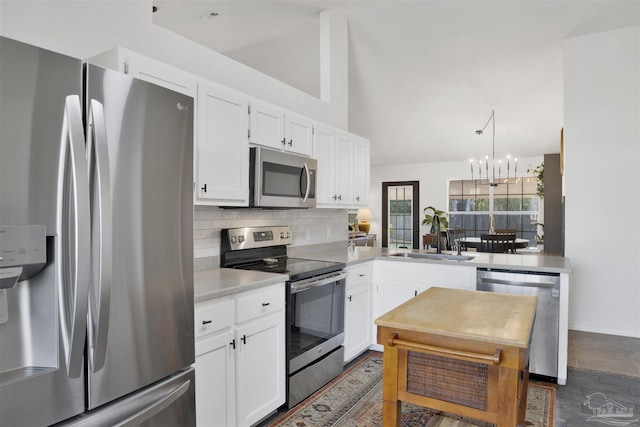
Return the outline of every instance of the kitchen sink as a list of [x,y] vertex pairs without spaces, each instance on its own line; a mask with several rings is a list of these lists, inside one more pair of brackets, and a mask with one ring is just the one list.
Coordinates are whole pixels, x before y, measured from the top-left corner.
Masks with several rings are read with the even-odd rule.
[[439,254],[435,253],[415,253],[404,252],[400,253],[391,254],[391,256],[398,257],[406,258],[427,259],[437,260],[460,261],[467,261],[471,260],[475,258],[475,256],[467,255],[446,254],[444,253]]

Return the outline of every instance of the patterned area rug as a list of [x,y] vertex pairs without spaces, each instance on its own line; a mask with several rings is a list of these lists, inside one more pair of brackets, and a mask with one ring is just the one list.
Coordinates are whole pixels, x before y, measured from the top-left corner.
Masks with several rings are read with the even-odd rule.
[[[270,425],[274,427],[347,427],[382,426],[382,354],[377,352],[369,352],[361,361],[353,365],[340,376]],[[527,401],[526,425],[538,427],[555,427],[554,410],[556,385],[537,382],[529,382]],[[402,426],[411,427],[469,427],[476,426],[487,427],[492,425],[441,413],[426,408],[402,402]]]

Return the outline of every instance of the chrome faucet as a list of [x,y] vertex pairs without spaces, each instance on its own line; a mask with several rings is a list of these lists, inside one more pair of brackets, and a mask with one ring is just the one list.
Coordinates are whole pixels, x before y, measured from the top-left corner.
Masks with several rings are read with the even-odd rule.
[[437,254],[441,254],[442,253],[441,244],[441,229],[440,220],[438,216],[439,215],[434,215],[433,222],[434,220],[434,225],[436,225],[437,239]]

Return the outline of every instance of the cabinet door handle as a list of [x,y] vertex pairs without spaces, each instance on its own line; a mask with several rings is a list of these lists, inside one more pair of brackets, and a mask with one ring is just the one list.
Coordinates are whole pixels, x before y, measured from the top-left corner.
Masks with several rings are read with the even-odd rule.
[[348,298],[348,299],[351,303],[352,299],[352,295],[349,295]]
[[262,306],[263,307],[265,307],[270,305],[270,303],[268,302],[264,303],[263,301]]
[[236,348],[235,339],[233,339],[230,343],[231,347],[234,349]]
[[212,320],[203,320],[202,323],[204,325],[206,325],[212,323]]
[[360,197],[358,196],[357,195],[355,199],[357,200],[355,201],[360,201]]
[[243,344],[246,344],[246,335],[243,335],[241,338],[241,340]]
[[289,146],[292,146],[293,142],[293,141],[291,138],[288,143]]
[[207,184],[205,183],[203,187],[200,189],[203,190],[206,194],[207,190]]
[[338,195],[338,200],[342,200],[342,199],[341,195]]
[[286,140],[284,137],[281,142],[284,146],[286,144]]
[[333,197],[334,200],[337,200],[337,197],[339,196],[335,195]]
[[418,293],[417,290],[414,290],[414,296],[417,296]]
[[364,274],[359,274],[360,277],[364,277],[366,275]]

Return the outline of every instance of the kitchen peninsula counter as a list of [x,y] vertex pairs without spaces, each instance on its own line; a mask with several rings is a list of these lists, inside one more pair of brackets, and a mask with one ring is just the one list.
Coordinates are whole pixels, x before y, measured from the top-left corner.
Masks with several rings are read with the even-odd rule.
[[[433,253],[432,251],[416,250],[402,250],[372,247],[354,247],[348,248],[345,243],[340,243],[320,245],[307,247],[289,247],[289,256],[327,261],[342,262],[349,266],[376,260],[413,263],[423,263],[480,268],[489,268],[519,271],[526,271],[560,273],[572,273],[571,262],[567,257],[524,254],[496,254],[476,252],[464,252],[464,254],[476,257],[468,261],[456,261],[408,258],[393,256],[393,254],[404,252],[415,253]],[[194,277],[195,302],[199,302],[283,282],[288,280],[288,275],[282,274],[224,268],[213,268],[195,272]]]
[[[398,257],[392,255],[399,253],[436,253],[434,251],[364,247],[355,247],[349,248],[342,244],[337,248],[328,249],[322,248],[316,251],[309,249],[292,256],[302,257],[330,261],[342,262],[351,265],[374,260],[392,260],[397,262],[426,263],[445,265],[469,266],[479,268],[489,268],[519,271],[547,272],[556,273],[572,273],[572,268],[569,258],[560,256],[524,254],[509,254],[474,252],[463,252],[464,255],[474,256],[472,260],[464,261],[457,261]],[[291,248],[292,253],[297,248]]]

